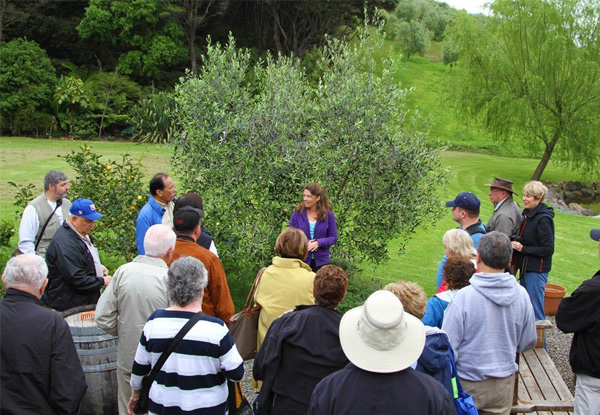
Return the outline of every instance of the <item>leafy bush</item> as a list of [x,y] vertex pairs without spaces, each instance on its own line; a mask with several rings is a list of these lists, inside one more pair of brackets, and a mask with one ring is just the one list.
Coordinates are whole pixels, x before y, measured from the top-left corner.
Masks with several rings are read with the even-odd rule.
[[135,232],[137,215],[143,203],[145,192],[142,184],[143,170],[140,162],[131,158],[128,154],[124,154],[120,162],[109,160],[105,162],[101,160],[101,156],[91,151],[90,147],[82,146],[79,151],[72,151],[66,156],[66,160],[74,169],[76,173],[75,180],[71,182],[70,194],[75,198],[85,198],[93,201],[97,210],[105,216],[97,221],[93,233],[96,246],[110,256],[121,255],[130,262],[137,253],[135,238]]
[[260,266],[270,263],[276,237],[287,224],[294,205],[299,201],[303,185],[310,180],[321,183],[329,193],[338,222],[339,240],[334,249],[336,256],[349,260],[362,259],[381,261],[387,258],[387,242],[393,238],[407,238],[417,226],[429,224],[441,212],[435,194],[443,175],[436,151],[425,145],[425,130],[407,119],[401,105],[407,92],[401,89],[387,70],[380,75],[375,73],[375,61],[371,54],[381,44],[379,35],[369,36],[365,29],[356,45],[330,40],[319,62],[324,74],[316,87],[310,83],[299,65],[288,57],[269,57],[252,69],[250,52],[236,49],[233,38],[226,46],[209,44],[199,76],[189,75],[175,88],[182,130],[175,138],[174,160],[183,189],[192,189],[203,195],[207,214],[206,224],[219,243],[220,256],[229,269],[236,269],[250,279]]
[[398,50],[402,51],[406,58],[407,59],[414,55],[423,55],[429,46],[429,33],[423,23],[414,21],[408,22],[403,22],[399,23],[396,29],[396,37],[397,41],[396,46]]
[[34,196],[32,190],[37,187],[31,183],[27,183],[25,186],[21,186],[13,182],[9,181],[8,184],[15,188],[17,192],[14,198],[13,204],[18,208],[15,212],[15,217],[18,221],[20,219],[23,212],[29,201],[33,200]]
[[39,133],[40,122],[45,133],[50,127],[51,117],[40,115],[49,113],[53,89],[57,82],[56,73],[46,53],[37,43],[19,38],[3,44],[0,48],[0,84],[2,88],[2,99],[0,99],[0,133],[5,132],[15,135],[25,134],[34,132]]
[[444,41],[442,51],[444,64],[452,66],[454,62],[458,61],[459,57],[459,52],[455,42],[449,39],[449,40]]
[[126,77],[113,72],[107,72],[97,71],[84,80],[75,74],[60,78],[54,94],[53,106],[61,128],[74,138],[83,139],[101,135],[103,129],[116,126],[121,128],[125,126],[126,114],[129,109],[142,94],[141,87]]
[[14,235],[15,231],[14,227],[14,223],[4,220],[3,219],[0,223],[0,246],[9,246],[11,237]]
[[179,124],[176,118],[177,112],[176,102],[172,94],[168,92],[161,91],[146,98],[142,99],[133,107],[129,113],[129,118],[133,128],[133,133],[132,138],[145,142],[158,143],[166,143],[171,142],[174,136],[179,130]]

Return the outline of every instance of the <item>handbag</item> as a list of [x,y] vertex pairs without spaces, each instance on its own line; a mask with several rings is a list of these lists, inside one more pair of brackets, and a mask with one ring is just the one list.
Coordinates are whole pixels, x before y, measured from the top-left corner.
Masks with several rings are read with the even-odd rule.
[[230,319],[230,324],[229,328],[237,349],[244,361],[254,359],[257,352],[257,339],[258,321],[261,307],[255,303],[255,299],[256,291],[262,275],[266,268],[261,268],[255,278],[245,303],[241,311],[233,315]]
[[456,410],[458,415],[479,415],[478,411],[474,403],[472,396],[464,391],[457,375],[455,363],[452,350],[449,350],[451,373],[452,378],[451,379],[453,391],[453,396]]
[[253,411],[251,406],[244,394],[242,387],[240,382],[236,382],[228,380],[227,381],[229,393],[228,399],[229,415],[253,415]]
[[193,316],[180,330],[172,340],[171,340],[166,349],[161,355],[149,374],[142,379],[142,387],[140,395],[134,409],[134,414],[144,414],[148,412],[149,398],[149,390],[157,375],[169,356],[174,350],[178,344],[189,331],[205,314],[200,311]]

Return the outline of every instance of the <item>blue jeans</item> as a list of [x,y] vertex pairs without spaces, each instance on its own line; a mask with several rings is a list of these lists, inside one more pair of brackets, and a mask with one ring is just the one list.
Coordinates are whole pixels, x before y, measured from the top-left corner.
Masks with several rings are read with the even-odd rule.
[[545,287],[548,279],[548,273],[526,272],[521,276],[520,281],[521,285],[525,288],[528,293],[534,309],[535,319],[536,321],[545,319],[544,306]]

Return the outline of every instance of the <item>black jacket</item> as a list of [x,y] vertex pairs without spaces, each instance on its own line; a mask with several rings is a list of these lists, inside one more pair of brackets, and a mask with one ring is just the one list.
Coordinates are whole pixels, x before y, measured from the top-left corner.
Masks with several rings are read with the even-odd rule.
[[389,373],[380,373],[368,372],[357,367],[350,363],[345,368],[330,375],[321,381],[316,387],[312,396],[308,415],[377,415],[400,414],[439,415],[455,415],[456,411],[454,403],[450,396],[443,386],[432,377],[409,368],[399,372]]
[[66,415],[75,414],[87,388],[84,375],[68,325],[58,313],[43,307],[42,302],[29,293],[9,287],[4,300],[0,304],[0,410],[2,414],[11,415]]
[[[349,362],[342,350],[339,339],[339,324],[342,316],[339,312],[316,305],[302,305],[295,308],[294,312],[285,314],[272,323],[254,361],[253,373],[255,379],[264,381],[259,398],[259,407],[264,410],[270,410],[288,415],[306,414],[311,395],[318,382],[328,375],[343,368]],[[289,399],[279,399],[280,404],[286,401],[286,408],[270,408],[275,394]],[[275,406],[279,402],[276,397]]]
[[63,311],[78,306],[90,304],[96,304],[100,296],[100,289],[104,284],[103,278],[97,276],[93,258],[86,245],[78,234],[65,221],[53,238],[46,252],[46,260],[48,267],[47,304],[56,310]]
[[515,251],[512,264],[515,269],[523,272],[550,272],[552,263],[552,257],[554,250],[554,222],[553,224],[554,210],[541,202],[537,207],[532,210],[525,209],[523,212],[523,220],[517,240],[523,244],[522,252]]
[[570,297],[563,298],[561,302],[555,317],[557,326],[560,330],[566,333],[574,333],[569,358],[573,373],[585,374],[600,379],[600,270],[590,279],[585,281],[574,291]]

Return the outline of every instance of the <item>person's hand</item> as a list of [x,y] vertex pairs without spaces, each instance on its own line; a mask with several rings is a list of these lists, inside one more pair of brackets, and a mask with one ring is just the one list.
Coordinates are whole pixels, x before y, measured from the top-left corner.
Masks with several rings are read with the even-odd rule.
[[109,274],[108,270],[104,265],[100,265],[102,266],[103,274],[103,276],[105,276]]
[[108,286],[112,278],[113,277],[109,275],[105,275],[104,277],[103,275],[104,285],[104,286]]
[[310,240],[308,244],[308,250],[309,252],[313,252],[317,251],[319,245],[317,240]]
[[512,248],[517,251],[520,252],[522,251],[523,246],[520,242],[514,241],[512,241],[511,244]]
[[141,394],[141,390],[132,390],[132,394],[129,401],[127,405],[127,411],[129,415],[135,415],[134,408]]

